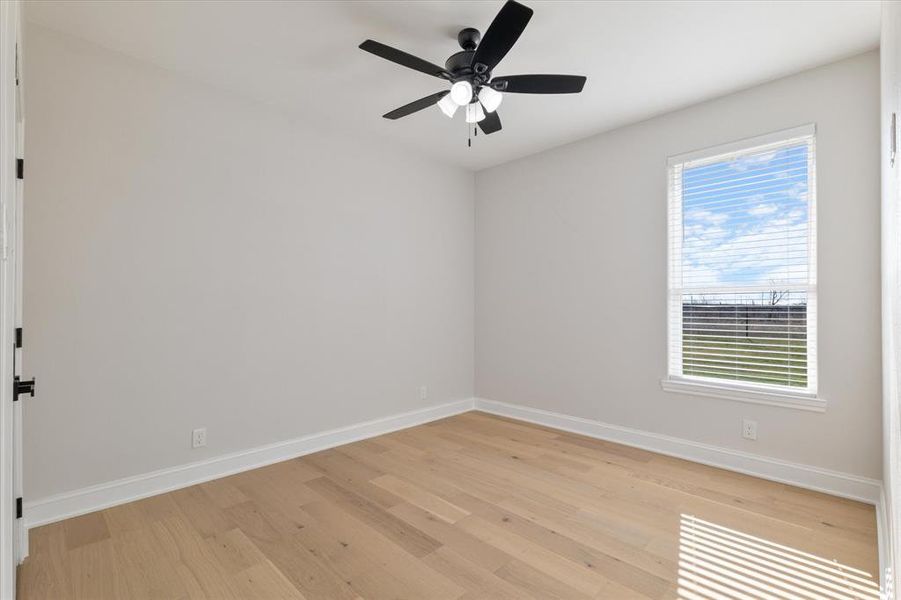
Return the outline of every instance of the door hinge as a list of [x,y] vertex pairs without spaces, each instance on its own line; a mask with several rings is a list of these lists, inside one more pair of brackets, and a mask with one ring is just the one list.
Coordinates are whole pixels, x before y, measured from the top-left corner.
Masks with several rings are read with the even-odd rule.
[[23,501],[22,497],[17,497],[16,500],[16,517],[17,519],[22,518],[23,514]]
[[15,348],[23,348],[23,331],[22,327],[17,327],[15,330]]
[[35,391],[35,378],[28,380],[21,380],[19,376],[14,376],[14,387],[13,402],[18,401],[20,395],[28,394],[30,397],[34,397]]
[[24,158],[17,158],[17,179],[21,180],[24,179]]

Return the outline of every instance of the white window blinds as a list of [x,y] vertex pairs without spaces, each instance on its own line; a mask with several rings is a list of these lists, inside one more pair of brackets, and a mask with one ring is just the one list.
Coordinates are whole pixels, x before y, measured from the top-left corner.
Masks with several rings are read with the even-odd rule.
[[813,125],[674,158],[669,160],[669,313],[669,379],[755,388],[816,393],[816,293],[815,144]]

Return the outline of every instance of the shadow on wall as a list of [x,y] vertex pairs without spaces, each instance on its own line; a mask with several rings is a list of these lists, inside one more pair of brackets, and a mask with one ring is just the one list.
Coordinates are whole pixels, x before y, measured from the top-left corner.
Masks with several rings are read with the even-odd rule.
[[873,575],[829,559],[803,552],[684,514],[681,516],[679,546],[678,599],[683,600],[706,600],[728,598],[786,598],[879,599],[879,586]]

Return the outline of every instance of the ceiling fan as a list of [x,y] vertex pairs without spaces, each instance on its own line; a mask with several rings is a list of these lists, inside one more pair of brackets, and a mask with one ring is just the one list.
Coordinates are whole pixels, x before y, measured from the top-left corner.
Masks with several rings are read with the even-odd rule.
[[443,67],[373,40],[365,40],[359,47],[364,50],[395,63],[450,82],[451,88],[414,101],[385,114],[384,118],[394,120],[414,113],[436,104],[446,116],[452,118],[458,108],[465,107],[465,119],[467,123],[476,123],[486,135],[501,130],[501,121],[496,111],[503,98],[503,93],[552,94],[580,93],[587,79],[583,76],[551,74],[535,74],[492,77],[492,71],[517,41],[533,14],[533,10],[513,0],[507,0],[483,36],[474,28],[463,28],[458,35],[458,42],[463,49],[448,58]]

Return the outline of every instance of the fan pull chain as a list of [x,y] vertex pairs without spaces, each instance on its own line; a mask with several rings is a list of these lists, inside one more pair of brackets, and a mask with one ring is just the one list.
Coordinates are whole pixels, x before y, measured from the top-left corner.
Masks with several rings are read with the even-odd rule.
[[472,142],[472,137],[478,137],[478,128],[476,124],[473,125],[471,130],[467,123],[467,130],[468,136],[467,143],[469,148],[471,148]]

